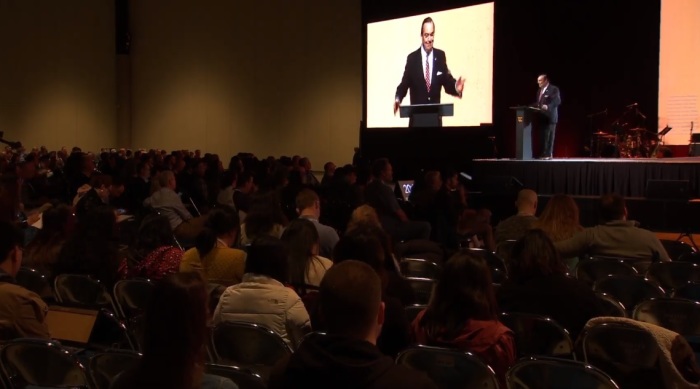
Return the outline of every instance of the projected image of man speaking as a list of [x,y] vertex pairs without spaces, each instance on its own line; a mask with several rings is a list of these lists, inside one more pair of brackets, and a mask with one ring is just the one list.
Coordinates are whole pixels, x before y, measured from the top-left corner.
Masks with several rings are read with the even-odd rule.
[[448,68],[444,51],[434,48],[435,24],[431,18],[427,17],[423,21],[421,27],[421,47],[408,55],[403,76],[396,90],[394,105],[394,115],[397,111],[409,88],[411,104],[439,104],[441,93],[443,87],[448,94],[461,98],[465,80],[461,77],[455,80]]

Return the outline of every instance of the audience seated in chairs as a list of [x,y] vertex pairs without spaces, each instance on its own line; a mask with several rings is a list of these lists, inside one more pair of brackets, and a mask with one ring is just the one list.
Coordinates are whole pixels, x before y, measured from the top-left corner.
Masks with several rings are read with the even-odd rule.
[[180,266],[183,255],[182,249],[176,245],[173,233],[171,232],[168,219],[164,216],[155,213],[146,216],[142,221],[139,227],[133,247],[129,250],[132,258],[135,263],[130,264],[129,276],[134,277],[141,277],[153,280],[158,280],[168,275],[179,271]]
[[46,321],[46,316],[48,309],[47,305],[38,295],[16,284],[14,279],[22,264],[22,233],[11,223],[3,220],[0,224],[0,334],[0,340],[8,340],[18,337],[31,337],[48,339],[50,336]]
[[309,316],[300,297],[290,288],[285,285],[288,281],[287,253],[282,242],[275,238],[263,236],[255,240],[248,250],[248,254],[245,264],[245,272],[242,283],[228,287],[221,297],[214,313],[213,321],[215,325],[223,321],[238,322],[244,322],[260,324],[276,332],[293,348],[301,339],[295,339],[295,335],[309,332],[311,327]]
[[331,260],[319,255],[319,236],[316,228],[312,222],[306,219],[299,219],[292,221],[283,232],[281,240],[285,244],[289,257],[288,263],[290,280],[291,285],[298,290],[302,290],[309,286],[313,288],[318,288],[325,273],[333,264]]
[[[565,240],[571,238],[574,234],[584,230],[579,221],[579,210],[577,204],[571,196],[563,194],[558,194],[551,197],[537,221],[533,223],[532,228],[541,229],[554,242]],[[562,258],[567,265],[572,274],[578,261],[578,257]]]
[[376,345],[385,317],[381,280],[375,270],[365,263],[348,259],[332,267],[321,282],[320,293],[320,309],[326,319],[327,335],[313,334],[307,337],[296,352],[287,360],[281,361],[271,375],[269,389],[290,388],[318,388],[322,387],[365,388],[436,388],[435,384],[422,373],[395,364],[392,359],[382,354]]
[[588,320],[594,317],[606,315],[611,309],[599,299],[587,284],[567,276],[567,267],[560,259],[551,241],[542,230],[530,230],[516,244],[513,249],[513,255],[508,263],[509,279],[502,284],[497,293],[499,307],[506,312],[520,312],[544,315],[552,318],[570,332],[574,340]]
[[135,367],[120,374],[112,385],[112,389],[121,389],[154,388],[158,387],[187,389],[194,388],[238,388],[233,382],[221,377],[204,374],[205,346],[208,338],[207,321],[207,293],[205,284],[199,273],[178,273],[168,276],[157,284],[154,290],[152,303],[146,312],[143,357]]
[[210,213],[209,217],[202,231],[195,241],[195,247],[188,250],[183,254],[179,269],[184,272],[193,271],[200,272],[206,281],[228,286],[240,283],[243,279],[245,263],[245,252],[231,247],[237,242],[240,229],[238,214],[233,208],[221,206]]
[[497,226],[495,232],[495,242],[497,245],[507,240],[516,240],[522,238],[529,229],[531,229],[533,224],[538,220],[536,216],[538,201],[537,193],[529,189],[522,189],[518,194],[515,204],[518,210],[517,214],[510,217],[500,222]]
[[457,349],[470,352],[479,357],[492,368],[503,384],[506,371],[516,360],[515,342],[513,332],[498,320],[498,309],[491,280],[489,267],[484,259],[468,252],[462,252],[455,255],[447,261],[439,279],[428,307],[416,317],[411,326],[411,337],[414,342],[425,345]]
[[628,214],[624,198],[614,194],[609,194],[601,197],[600,204],[601,219],[605,222],[597,226],[586,228],[569,239],[555,243],[557,249],[563,257],[567,258],[587,254],[597,256],[604,256],[635,259],[643,259],[651,261],[670,261],[668,254],[655,234],[650,231],[637,227],[637,222],[628,219]]

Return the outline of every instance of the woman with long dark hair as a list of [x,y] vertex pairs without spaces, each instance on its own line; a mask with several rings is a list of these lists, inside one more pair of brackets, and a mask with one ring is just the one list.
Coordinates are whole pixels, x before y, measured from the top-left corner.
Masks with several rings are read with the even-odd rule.
[[[555,194],[548,202],[544,210],[538,219],[533,224],[532,229],[540,229],[554,242],[562,241],[570,238],[575,234],[583,230],[579,220],[579,209],[575,201],[571,196],[564,194]],[[562,259],[571,271],[573,272],[578,262],[578,257]]]
[[184,253],[180,266],[180,272],[195,271],[202,273],[203,278],[211,282],[221,284],[225,286],[233,285],[241,282],[244,274],[245,260],[245,252],[232,247],[237,241],[240,228],[238,213],[230,207],[221,206],[210,213],[202,231],[196,239],[195,246]]
[[498,321],[498,309],[488,265],[483,258],[465,251],[455,254],[446,263],[434,291],[428,307],[417,316],[411,326],[411,337],[416,343],[442,347],[455,348],[473,353],[493,368],[499,378],[503,378],[508,368],[516,359],[514,333]]
[[145,315],[145,325],[143,343],[143,356],[137,366],[119,375],[110,388],[115,389],[166,388],[177,389],[212,388],[230,389],[238,387],[226,378],[204,375],[205,347],[209,335],[207,326],[208,312],[208,295],[206,286],[199,273],[177,273],[168,276],[157,284],[153,293],[152,302]]
[[62,204],[44,211],[42,217],[42,229],[38,231],[36,236],[25,249],[23,262],[25,266],[31,267],[39,271],[43,274],[51,278],[51,269],[58,259],[60,253],[65,243],[73,232],[75,225],[75,217],[70,207]]
[[303,288],[307,286],[318,287],[325,273],[332,265],[332,260],[319,256],[319,234],[314,225],[311,221],[304,219],[296,219],[289,224],[283,233],[281,239],[288,251],[289,281],[295,288]]
[[505,312],[523,312],[549,316],[569,331],[574,340],[587,322],[594,317],[607,315],[611,313],[602,300],[597,297],[588,285],[567,275],[567,267],[561,260],[552,242],[545,232],[538,229],[528,231],[514,246],[508,262],[509,277],[498,290],[498,303]]

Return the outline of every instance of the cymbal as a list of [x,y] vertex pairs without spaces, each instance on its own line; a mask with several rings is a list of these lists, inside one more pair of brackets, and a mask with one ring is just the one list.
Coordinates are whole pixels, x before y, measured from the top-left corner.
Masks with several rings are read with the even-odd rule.
[[627,130],[627,131],[632,132],[643,132],[648,131],[644,128],[639,127],[635,128],[632,128]]
[[603,131],[599,131],[592,134],[598,136],[608,135],[609,135],[609,134]]

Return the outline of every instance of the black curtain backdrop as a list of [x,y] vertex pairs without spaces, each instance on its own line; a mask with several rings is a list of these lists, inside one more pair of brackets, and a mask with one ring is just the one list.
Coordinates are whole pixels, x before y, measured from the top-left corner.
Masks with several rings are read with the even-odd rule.
[[[514,114],[508,107],[531,102],[537,89],[536,79],[538,74],[547,72],[553,84],[559,86],[562,96],[555,148],[555,157],[583,157],[592,132],[609,129],[609,124],[624,112],[625,106],[637,102],[650,130],[656,130],[657,115],[659,47],[660,0],[641,1],[631,0],[548,1],[538,0],[496,0],[495,5],[493,127],[440,129],[419,131],[404,129],[362,130],[361,145],[367,157],[387,156],[407,171],[428,167],[441,167],[448,164],[458,168],[469,168],[471,158],[491,157],[493,149],[487,136],[494,136],[500,157],[514,157]],[[477,1],[363,0],[363,23],[480,3]],[[592,123],[586,116],[607,109],[609,113],[597,116]]]

